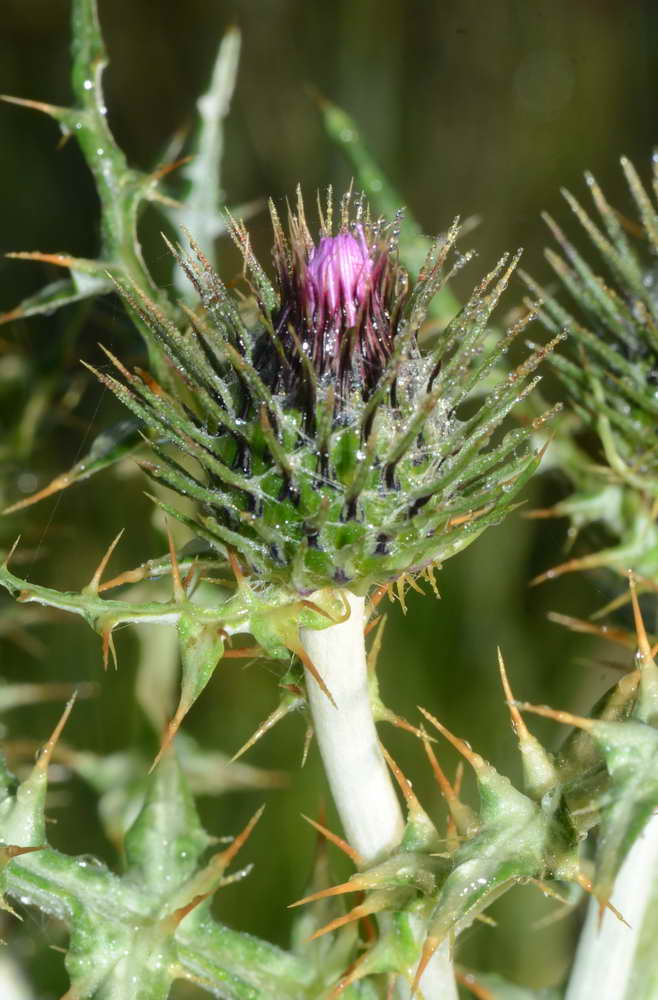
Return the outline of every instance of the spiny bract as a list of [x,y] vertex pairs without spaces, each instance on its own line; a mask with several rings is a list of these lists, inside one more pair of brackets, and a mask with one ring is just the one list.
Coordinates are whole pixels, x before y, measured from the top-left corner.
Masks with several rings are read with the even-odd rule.
[[[240,299],[226,288],[192,240],[192,256],[173,250],[201,298],[185,330],[177,328],[136,288],[121,287],[122,294],[159,340],[177,372],[173,394],[142,372],[130,373],[113,358],[125,381],[99,376],[150,429],[156,461],[145,465],[151,476],[200,504],[191,527],[219,551],[237,553],[257,579],[305,593],[335,584],[363,590],[450,557],[503,515],[538,462],[529,445],[534,426],[520,427],[492,440],[510,411],[535,385],[531,375],[547,349],[539,349],[510,374],[496,376],[495,364],[528,320],[527,316],[493,343],[487,324],[517,262],[504,257],[476,288],[467,304],[445,329],[428,336],[424,350],[419,338],[431,299],[469,255],[448,263],[460,229],[457,223],[434,244],[415,284],[398,261],[399,220],[374,219],[363,199],[347,194],[341,201],[335,228],[330,193],[320,213],[320,237],[316,245],[307,226],[301,194],[295,212],[290,211],[287,236],[273,206],[275,284],[254,257],[245,227],[230,223],[257,306],[257,321],[250,324]],[[170,445],[187,458],[179,462]]]

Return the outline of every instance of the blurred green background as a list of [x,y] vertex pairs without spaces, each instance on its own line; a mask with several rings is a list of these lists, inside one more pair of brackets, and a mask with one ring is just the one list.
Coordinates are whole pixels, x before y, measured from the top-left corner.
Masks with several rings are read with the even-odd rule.
[[[244,32],[241,70],[227,130],[222,184],[230,205],[270,196],[280,202],[301,181],[307,193],[331,183],[341,190],[351,171],[325,134],[310,91],[319,90],[354,115],[369,146],[427,233],[442,231],[457,213],[482,219],[468,239],[480,255],[460,276],[457,292],[475,283],[504,250],[526,246],[525,268],[544,280],[542,209],[566,220],[559,185],[583,194],[582,170],[592,169],[614,205],[628,205],[617,157],[627,153],[645,176],[655,134],[655,93],[658,88],[658,6],[651,0],[622,5],[614,0],[522,1],[339,0],[327,5],[301,0],[99,0],[111,64],[105,81],[111,127],[133,163],[147,170],[190,118],[196,97],[205,85],[222,31],[235,22]],[[486,535],[438,575],[442,600],[410,594],[408,616],[392,604],[379,666],[384,699],[414,721],[421,702],[513,778],[520,774],[496,671],[495,645],[502,645],[515,693],[527,699],[583,711],[617,676],[607,663],[618,652],[546,621],[550,609],[585,616],[620,590],[612,576],[567,577],[532,590],[527,580],[563,557],[564,523],[524,520],[520,513]],[[96,360],[98,339],[128,358],[139,359],[140,345],[115,300],[0,327],[0,502],[4,505],[39,487],[76,460],[97,433],[119,416],[117,405],[84,373],[79,359]],[[247,880],[220,893],[216,912],[230,923],[286,945],[289,928],[287,904],[302,894],[310,868],[315,838],[298,814],[316,815],[329,800],[315,751],[300,771],[304,721],[288,718],[251,751],[248,762],[289,772],[287,789],[201,798],[200,806],[207,828],[219,836],[234,833],[263,799],[269,806],[246,851],[257,868]],[[0,522],[0,547],[23,532],[22,575],[62,589],[82,587],[117,530],[127,531],[111,565],[117,572],[163,551],[140,475],[128,465]],[[1,250],[61,250],[92,257],[97,249],[98,219],[94,187],[73,142],[58,148],[58,131],[50,119],[5,105],[0,110]],[[66,733],[66,744],[104,754],[138,744],[152,754],[154,745],[133,696],[138,646],[129,630],[118,636],[120,671],[102,674],[99,641],[75,618],[20,630],[26,611],[0,598],[0,676],[9,681],[92,680],[101,684],[97,698],[78,704]],[[478,924],[461,940],[460,962],[535,986],[557,982],[569,963],[579,915],[534,931],[531,924],[557,906],[529,886],[509,894],[495,907],[496,929]],[[3,0],[0,36],[0,92],[57,103],[68,103],[69,4],[63,0]],[[186,723],[204,747],[233,753],[277,703],[277,675],[268,664],[231,661],[217,673]],[[91,791],[78,780],[66,780],[53,794],[51,842],[69,852],[115,857],[102,833]],[[8,920],[1,931],[36,983],[35,998],[58,998],[66,987],[56,926],[28,911],[23,929]],[[384,737],[430,812],[441,815],[439,797],[413,737],[385,730]],[[46,266],[1,260],[0,311],[57,277]],[[61,706],[29,705],[4,716],[4,740],[44,740]],[[544,475],[528,491],[526,507],[547,506],[565,493],[561,479]],[[145,240],[156,269],[164,259],[156,212],[144,220]],[[263,212],[250,222],[257,251],[268,254],[268,225]],[[229,280],[238,273],[237,257],[227,245],[219,249],[222,274]],[[537,724],[535,731],[555,747],[560,739],[555,726]],[[519,281],[506,296],[503,313],[522,299]],[[604,540],[590,535],[576,543],[583,552]],[[442,746],[442,761],[451,772],[456,757]],[[336,877],[347,870],[336,856]]]

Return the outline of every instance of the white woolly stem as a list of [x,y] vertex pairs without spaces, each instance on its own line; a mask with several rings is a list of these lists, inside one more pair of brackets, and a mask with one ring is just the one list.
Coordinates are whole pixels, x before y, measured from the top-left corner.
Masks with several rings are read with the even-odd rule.
[[307,689],[316,737],[331,790],[348,841],[369,864],[399,844],[404,831],[403,816],[379,744],[370,702],[364,636],[364,599],[348,594],[351,614],[346,622],[321,630],[302,630],[301,640],[313,664],[327,686],[335,702],[335,707],[310,674],[306,675]]
[[607,909],[600,924],[598,903],[592,898],[581,936],[565,1000],[600,1000],[605,997],[621,1000],[655,1000],[658,996],[658,970],[655,951],[658,928],[658,815],[653,815],[630,851],[615,881],[612,901],[631,927],[623,925],[612,912]]
[[[348,841],[368,863],[373,863],[400,844],[404,829],[404,821],[399,802],[380,748],[370,701],[364,634],[365,620],[365,599],[345,592],[351,612],[347,621],[321,630],[301,629],[301,641],[314,666],[327,686],[335,702],[334,706],[310,673],[306,671],[307,692],[317,741],[332,794]],[[447,946],[438,950],[422,978],[421,987],[424,1000],[458,1000]]]

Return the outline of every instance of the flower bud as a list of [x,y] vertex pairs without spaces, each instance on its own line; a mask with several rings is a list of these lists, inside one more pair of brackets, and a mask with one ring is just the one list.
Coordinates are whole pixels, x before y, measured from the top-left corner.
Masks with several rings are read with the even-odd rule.
[[356,237],[348,232],[332,236],[323,236],[310,254],[307,262],[304,286],[305,303],[310,322],[319,330],[326,325],[331,326],[338,334],[342,328],[356,327],[359,312],[366,304],[367,298],[373,294],[372,285],[373,264],[362,227],[358,226]]

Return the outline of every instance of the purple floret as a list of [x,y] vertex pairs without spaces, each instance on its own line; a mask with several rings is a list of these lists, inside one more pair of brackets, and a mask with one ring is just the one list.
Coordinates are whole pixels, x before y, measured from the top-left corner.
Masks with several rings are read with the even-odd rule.
[[305,293],[308,311],[318,326],[341,319],[349,327],[355,326],[359,310],[367,296],[372,282],[373,264],[362,228],[358,227],[357,231],[358,238],[346,231],[335,236],[323,236],[309,256],[305,278]]

